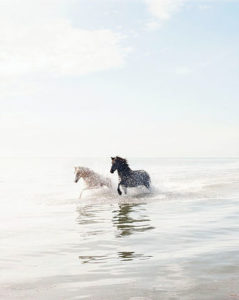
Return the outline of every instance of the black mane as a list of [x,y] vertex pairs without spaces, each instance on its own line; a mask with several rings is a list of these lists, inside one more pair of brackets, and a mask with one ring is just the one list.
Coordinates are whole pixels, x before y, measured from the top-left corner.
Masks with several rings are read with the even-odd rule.
[[118,171],[121,172],[126,173],[124,174],[128,174],[132,171],[131,170],[126,159],[116,156],[115,160],[119,165]]
[[123,165],[127,167],[129,167],[128,162],[127,160],[118,156],[116,156],[116,160],[122,165]]

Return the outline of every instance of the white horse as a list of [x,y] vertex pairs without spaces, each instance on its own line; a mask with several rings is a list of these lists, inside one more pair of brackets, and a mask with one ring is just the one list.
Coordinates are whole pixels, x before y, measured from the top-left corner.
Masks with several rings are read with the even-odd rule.
[[112,186],[111,180],[100,175],[91,170],[91,169],[83,167],[75,167],[75,183],[77,183],[81,177],[85,181],[86,185],[86,187],[81,191],[80,198],[85,190],[94,189],[96,189],[105,186],[109,188],[113,187]]

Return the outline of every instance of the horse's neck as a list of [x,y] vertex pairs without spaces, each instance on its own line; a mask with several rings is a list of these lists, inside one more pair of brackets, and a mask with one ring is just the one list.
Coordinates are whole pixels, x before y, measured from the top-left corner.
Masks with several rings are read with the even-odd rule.
[[129,175],[130,174],[132,170],[127,166],[123,166],[119,168],[118,167],[118,171],[117,169],[119,177],[122,178]]
[[89,172],[85,173],[82,177],[85,181],[89,181],[96,176],[93,175],[96,175],[92,172]]
[[88,174],[83,177],[84,180],[88,186],[94,186],[94,185],[99,183],[101,180],[99,175],[93,172],[89,172]]

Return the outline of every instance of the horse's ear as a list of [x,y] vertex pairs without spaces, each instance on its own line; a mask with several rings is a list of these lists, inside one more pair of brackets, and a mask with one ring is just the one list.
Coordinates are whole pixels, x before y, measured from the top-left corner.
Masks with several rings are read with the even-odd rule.
[[112,157],[111,157],[112,161],[116,158]]

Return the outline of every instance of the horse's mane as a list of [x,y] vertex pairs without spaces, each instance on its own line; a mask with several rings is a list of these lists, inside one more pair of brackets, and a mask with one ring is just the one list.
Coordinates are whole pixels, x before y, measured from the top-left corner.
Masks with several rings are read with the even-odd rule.
[[76,167],[76,173],[78,171],[82,171],[89,174],[95,174],[95,172],[89,168],[85,167]]
[[129,167],[127,159],[122,158],[118,156],[116,156],[116,160],[122,164],[123,165],[127,167]]

